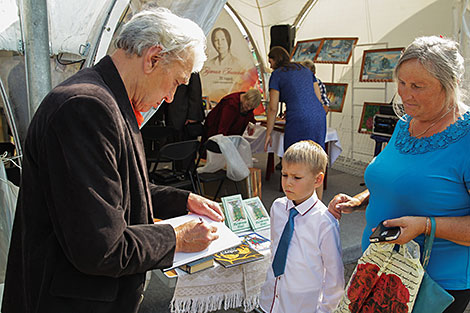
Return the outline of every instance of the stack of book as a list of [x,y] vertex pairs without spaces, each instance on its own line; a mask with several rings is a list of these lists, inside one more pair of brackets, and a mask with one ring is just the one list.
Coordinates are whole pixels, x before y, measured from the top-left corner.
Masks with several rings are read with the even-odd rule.
[[249,231],[250,229],[257,231],[271,227],[270,226],[270,218],[264,206],[259,197],[255,197],[243,200],[241,194],[221,198],[226,220],[226,224],[233,232],[237,233]]
[[179,267],[181,269],[190,274],[196,273],[205,269],[210,268],[214,266],[214,259],[212,255],[208,256],[200,259],[183,265]]

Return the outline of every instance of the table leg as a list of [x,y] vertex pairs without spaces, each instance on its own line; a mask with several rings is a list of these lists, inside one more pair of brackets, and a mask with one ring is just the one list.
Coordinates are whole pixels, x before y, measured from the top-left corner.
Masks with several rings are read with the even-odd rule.
[[270,178],[272,173],[274,173],[274,153],[269,151],[267,160],[266,171],[265,179],[267,182]]

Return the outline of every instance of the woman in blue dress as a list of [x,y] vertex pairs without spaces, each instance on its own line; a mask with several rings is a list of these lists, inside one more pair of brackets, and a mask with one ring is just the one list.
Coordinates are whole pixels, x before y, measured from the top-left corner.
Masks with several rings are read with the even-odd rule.
[[468,105],[464,104],[461,89],[464,71],[464,60],[459,52],[457,42],[434,36],[418,38],[404,51],[395,69],[398,91],[403,103],[404,116],[397,124],[393,135],[385,149],[370,163],[365,172],[365,181],[368,189],[353,197],[342,194],[337,195],[329,204],[329,210],[338,218],[344,213],[366,207],[366,216],[367,224],[364,230],[362,244],[364,251],[369,244],[369,237],[374,227],[384,220],[387,227],[399,226],[402,234],[392,243],[403,244],[413,239],[423,248],[424,235],[430,233],[431,218],[435,219],[436,229],[435,238],[427,269],[428,274],[454,297],[455,301],[443,312],[448,313],[464,312],[470,300],[470,159],[468,155],[470,144],[470,111]]
[[[284,102],[286,105],[284,140],[284,152],[291,145],[296,142],[303,140],[313,140],[325,149],[326,125],[326,114],[320,101],[320,92],[317,81],[314,74],[307,68],[297,63],[290,62],[290,58],[288,52],[282,47],[277,46],[272,48],[268,55],[269,62],[274,71],[271,75],[269,83],[269,103],[267,111],[267,129],[264,149],[267,151],[268,146],[272,145],[272,133],[279,104],[279,102]],[[317,197],[322,198],[323,185],[317,188]]]
[[272,141],[271,135],[274,125],[276,115],[278,110],[279,102],[284,102],[286,105],[286,121],[284,139],[284,151],[292,144],[301,140],[312,140],[319,144],[325,149],[326,123],[326,114],[316,93],[314,83],[317,89],[317,93],[321,94],[314,74],[307,68],[297,63],[290,62],[290,58],[288,53],[283,47],[273,47],[268,55],[270,64],[274,71],[271,75],[269,83],[269,91],[270,99],[267,114],[267,128],[265,146],[265,151]]

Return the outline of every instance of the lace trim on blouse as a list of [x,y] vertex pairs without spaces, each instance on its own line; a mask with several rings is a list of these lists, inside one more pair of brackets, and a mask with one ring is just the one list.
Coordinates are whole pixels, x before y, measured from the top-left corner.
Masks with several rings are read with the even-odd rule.
[[459,140],[469,132],[470,128],[470,111],[467,112],[454,123],[450,125],[444,130],[429,137],[416,138],[410,135],[409,129],[412,118],[408,116],[408,120],[402,123],[398,123],[397,126],[399,127],[395,143],[395,146],[400,153],[405,154],[421,154],[445,148],[449,145]]

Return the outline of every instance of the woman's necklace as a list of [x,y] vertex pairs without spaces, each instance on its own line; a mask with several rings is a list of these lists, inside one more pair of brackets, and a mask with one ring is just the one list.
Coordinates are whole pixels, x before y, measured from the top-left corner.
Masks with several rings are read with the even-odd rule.
[[[446,116],[452,109],[452,107],[450,107],[446,113],[434,122],[423,131],[420,133],[416,135],[413,136],[417,138],[420,137],[426,133],[434,126]],[[414,127],[415,123],[414,122],[411,126],[411,132],[414,133]]]

